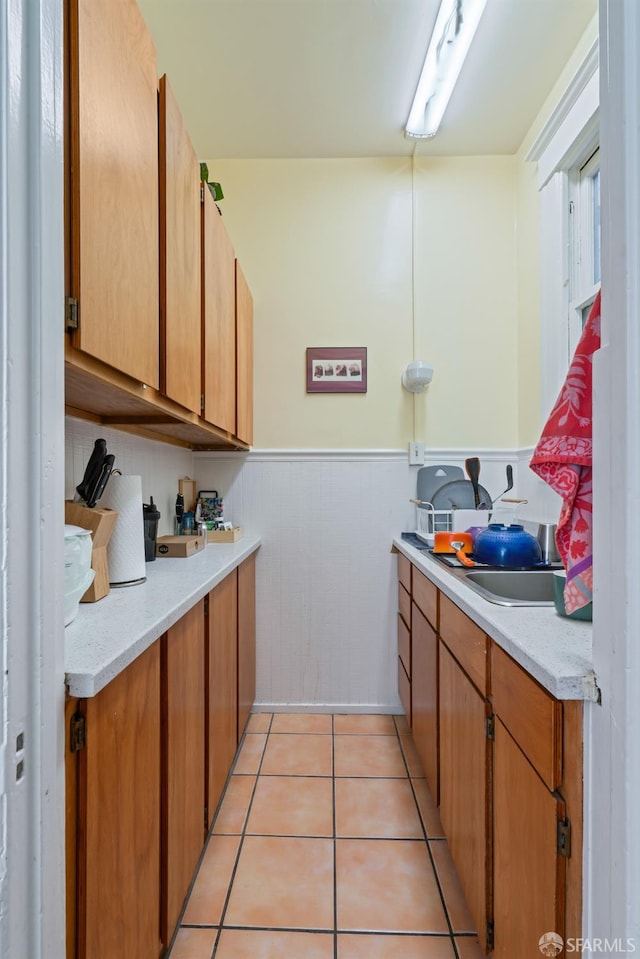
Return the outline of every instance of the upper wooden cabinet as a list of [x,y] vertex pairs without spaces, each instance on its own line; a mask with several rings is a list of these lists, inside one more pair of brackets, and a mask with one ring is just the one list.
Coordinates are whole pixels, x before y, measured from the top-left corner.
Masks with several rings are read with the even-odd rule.
[[221,215],[209,189],[205,187],[203,191],[202,214],[202,377],[204,400],[204,416],[206,420],[236,434],[236,337],[235,296],[235,255]]
[[236,333],[237,355],[237,417],[236,436],[248,445],[253,444],[253,298],[239,263],[236,259]]
[[[201,203],[200,166],[174,95],[167,79],[164,75],[159,82],[158,114],[159,118],[160,242],[160,381],[163,394],[196,413],[201,412]],[[235,424],[229,426],[214,419],[211,421],[232,431]]]
[[72,338],[73,346],[153,388],[159,386],[158,197],[158,143],[156,51],[134,0],[110,0],[109,4],[89,0],[68,0],[69,46],[69,206],[71,237],[69,273],[71,295],[78,303],[79,325]]

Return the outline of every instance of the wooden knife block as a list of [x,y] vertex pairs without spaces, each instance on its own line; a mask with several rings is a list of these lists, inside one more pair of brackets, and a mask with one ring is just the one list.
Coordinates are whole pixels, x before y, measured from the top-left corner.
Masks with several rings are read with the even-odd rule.
[[95,572],[95,576],[92,584],[82,597],[80,602],[95,602],[107,595],[110,589],[107,547],[113,532],[119,513],[113,510],[86,507],[71,501],[65,501],[65,522],[92,531],[92,567]]

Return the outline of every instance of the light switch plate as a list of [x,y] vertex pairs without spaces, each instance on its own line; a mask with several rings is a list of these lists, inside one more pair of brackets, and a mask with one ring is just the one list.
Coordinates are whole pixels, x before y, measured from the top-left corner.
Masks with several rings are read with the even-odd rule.
[[411,441],[409,444],[409,465],[417,465],[421,466],[424,465],[425,459],[425,444],[420,442]]

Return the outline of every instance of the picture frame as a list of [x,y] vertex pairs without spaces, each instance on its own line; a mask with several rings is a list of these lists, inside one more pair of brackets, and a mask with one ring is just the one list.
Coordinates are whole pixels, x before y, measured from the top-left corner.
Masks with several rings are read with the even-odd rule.
[[349,348],[309,347],[306,351],[306,393],[367,393],[367,349],[363,347]]

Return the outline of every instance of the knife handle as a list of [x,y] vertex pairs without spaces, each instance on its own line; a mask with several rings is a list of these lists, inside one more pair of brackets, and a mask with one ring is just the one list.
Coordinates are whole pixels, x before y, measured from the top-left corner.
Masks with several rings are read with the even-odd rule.
[[102,469],[102,472],[87,502],[88,508],[93,508],[101,498],[112,471],[115,460],[114,454],[108,454],[105,458]]

